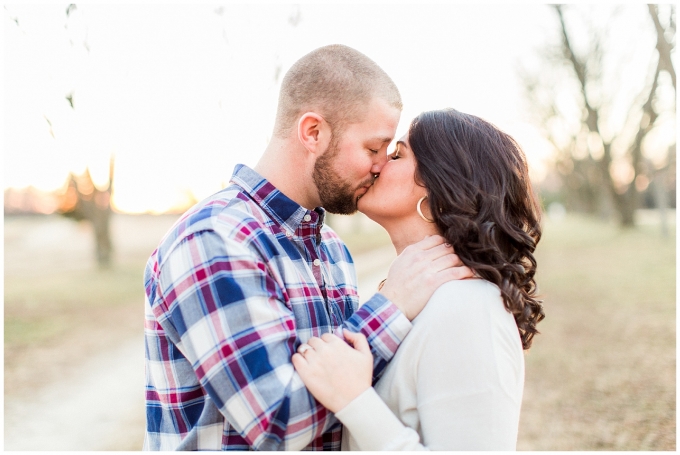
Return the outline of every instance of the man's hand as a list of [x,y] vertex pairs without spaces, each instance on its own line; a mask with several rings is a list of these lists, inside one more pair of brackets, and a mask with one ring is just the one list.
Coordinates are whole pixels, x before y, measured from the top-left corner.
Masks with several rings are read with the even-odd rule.
[[403,251],[392,263],[385,283],[380,292],[395,304],[409,320],[413,320],[421,311],[437,288],[448,281],[469,278],[474,276],[473,271],[462,264],[458,256],[454,254],[452,247],[446,243],[444,237],[438,235],[434,235],[407,247]]

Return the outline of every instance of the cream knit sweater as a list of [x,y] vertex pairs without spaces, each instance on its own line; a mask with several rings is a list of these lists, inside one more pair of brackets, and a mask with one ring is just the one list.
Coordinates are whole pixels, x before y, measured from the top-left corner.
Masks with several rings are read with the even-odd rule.
[[450,281],[439,288],[421,313],[413,322],[414,326],[402,344],[375,388],[370,388],[335,415],[344,425],[343,450],[515,450],[524,382],[524,357],[517,327],[512,315],[505,310],[498,288],[486,280]]

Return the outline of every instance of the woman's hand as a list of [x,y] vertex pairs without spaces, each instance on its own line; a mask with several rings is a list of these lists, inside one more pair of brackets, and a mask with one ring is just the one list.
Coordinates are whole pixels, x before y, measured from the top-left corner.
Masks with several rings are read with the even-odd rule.
[[325,334],[320,338],[313,337],[298,348],[298,352],[292,356],[292,363],[309,391],[323,406],[334,413],[339,411],[371,386],[373,366],[373,359],[370,348],[364,335],[343,330],[343,334],[346,340],[353,345],[353,348],[338,337],[332,334]]

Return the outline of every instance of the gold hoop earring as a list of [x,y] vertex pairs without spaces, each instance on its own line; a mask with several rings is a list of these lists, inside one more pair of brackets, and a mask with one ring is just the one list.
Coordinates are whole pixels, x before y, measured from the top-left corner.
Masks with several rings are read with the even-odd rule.
[[422,219],[429,223],[434,223],[434,220],[429,219],[424,216],[421,210],[421,205],[423,201],[428,197],[426,196],[424,196],[420,198],[417,204],[416,208],[419,215]]

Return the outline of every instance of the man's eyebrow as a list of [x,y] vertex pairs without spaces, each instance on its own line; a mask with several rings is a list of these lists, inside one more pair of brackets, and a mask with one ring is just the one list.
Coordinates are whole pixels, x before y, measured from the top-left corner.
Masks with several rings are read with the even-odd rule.
[[377,137],[372,140],[377,141],[379,141],[384,143],[388,143],[392,142],[393,138],[389,137]]

